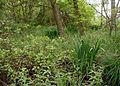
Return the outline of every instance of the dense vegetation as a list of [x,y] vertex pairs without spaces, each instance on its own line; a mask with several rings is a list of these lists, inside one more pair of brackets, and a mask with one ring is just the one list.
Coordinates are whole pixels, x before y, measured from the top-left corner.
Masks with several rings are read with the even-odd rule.
[[[90,4],[84,0],[41,0],[1,0],[0,3],[0,85],[3,86],[120,86],[120,40],[119,20],[115,19],[112,16],[110,20],[106,20],[105,15],[101,15],[102,21],[100,21],[99,17],[95,19],[95,6]],[[110,21],[108,22],[109,27],[106,25],[106,21]],[[113,23],[116,23],[115,27]],[[111,16],[115,15],[113,13]],[[113,20],[117,20],[116,22]],[[105,25],[102,24],[105,23]]]

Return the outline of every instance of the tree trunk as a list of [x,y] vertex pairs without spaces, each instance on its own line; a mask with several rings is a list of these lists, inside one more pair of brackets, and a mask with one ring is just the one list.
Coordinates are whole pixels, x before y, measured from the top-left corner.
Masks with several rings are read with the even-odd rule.
[[103,13],[103,11],[104,5],[103,7],[104,3],[103,5],[103,0],[101,0],[101,27],[103,30],[103,15],[102,17]]
[[78,4],[78,0],[73,0],[74,8],[76,17],[77,16],[79,16],[79,11]]
[[79,20],[79,16],[80,17],[79,13],[78,0],[73,0],[73,2],[75,13],[77,19],[78,25],[77,25],[79,28],[80,35],[83,35],[84,33],[84,28],[83,30],[84,26]]
[[55,4],[57,3],[53,1],[55,0],[49,0],[51,5],[54,17],[55,21],[59,31],[60,36],[63,36],[64,34],[64,28],[65,28],[62,17],[61,16],[59,8],[57,4]]
[[[106,4],[105,2],[106,6],[106,12],[108,15],[109,12],[109,8],[108,10],[109,6],[108,8],[109,2],[109,0],[106,0]],[[106,27],[109,28],[109,21],[108,23],[109,19],[110,18],[106,18]]]
[[111,0],[111,19],[110,32],[110,36],[112,34],[112,30],[116,28],[116,13],[115,4],[115,0]]

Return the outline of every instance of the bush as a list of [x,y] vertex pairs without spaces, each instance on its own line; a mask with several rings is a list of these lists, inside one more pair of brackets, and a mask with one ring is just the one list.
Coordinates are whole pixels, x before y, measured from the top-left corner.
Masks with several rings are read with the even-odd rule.
[[98,25],[92,25],[88,27],[92,30],[99,30],[101,27]]
[[71,24],[67,26],[67,32],[73,33],[77,33],[78,32],[77,28],[78,27],[72,24]]
[[56,37],[58,37],[59,33],[58,34],[58,29],[56,27],[52,26],[51,26],[47,28],[44,28],[43,30],[43,34],[44,32],[45,36],[47,36],[52,39]]

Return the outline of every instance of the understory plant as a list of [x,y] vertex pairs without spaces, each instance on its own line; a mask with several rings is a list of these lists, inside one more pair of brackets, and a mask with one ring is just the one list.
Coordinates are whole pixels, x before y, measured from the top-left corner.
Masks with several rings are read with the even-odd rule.
[[92,46],[88,43],[90,42],[86,42],[83,40],[78,40],[75,45],[75,56],[74,54],[75,62],[77,63],[75,63],[77,67],[81,72],[83,76],[89,75],[88,74],[92,68],[93,67],[93,63],[95,63],[96,56],[98,52],[98,51],[100,48],[100,43],[98,42],[96,42],[94,46]]
[[104,70],[102,74],[102,78],[104,83],[104,85],[116,86],[120,86],[120,57],[109,57],[109,59],[106,59],[104,63],[105,67],[104,66]]
[[45,36],[47,36],[52,39],[59,36],[59,34],[57,29],[58,28],[54,26],[50,26],[50,27],[43,29],[43,32]]

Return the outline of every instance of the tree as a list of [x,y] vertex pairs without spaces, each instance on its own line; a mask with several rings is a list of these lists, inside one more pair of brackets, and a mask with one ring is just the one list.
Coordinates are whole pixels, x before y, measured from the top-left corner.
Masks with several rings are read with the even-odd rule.
[[77,16],[79,16],[79,11],[78,4],[78,0],[73,0],[74,8],[76,17]]
[[103,28],[103,15],[102,17],[103,13],[103,0],[101,0],[101,28]]
[[115,0],[111,0],[111,19],[110,32],[110,36],[111,34],[113,29],[116,29],[116,13]]
[[[69,26],[72,25],[76,27],[77,26],[81,34],[83,34],[84,30],[83,28],[89,27],[87,26],[90,25],[92,19],[94,15],[93,11],[90,6],[89,7],[86,3],[86,0],[6,0],[6,1],[7,2],[3,4],[4,8],[3,9],[5,14],[4,15],[6,19],[7,20],[11,22],[28,24],[32,24],[36,26],[38,25],[47,26],[52,26],[56,25],[58,28],[59,33],[61,36],[64,35],[65,31],[64,30],[65,26]],[[3,14],[2,12],[0,15]],[[5,1],[5,0],[1,0],[4,1]],[[0,5],[1,7],[1,2]]]
[[[116,0],[101,0],[102,3],[101,4],[102,9],[104,9],[104,14],[102,13],[103,11],[100,12],[93,5],[89,4],[92,8],[95,9],[98,13],[101,14],[102,17],[104,17],[106,19],[105,26],[104,27],[107,26],[108,27],[109,25],[110,33],[109,33],[111,35],[113,30],[115,30],[116,33],[116,21],[120,16],[117,15],[118,13],[120,11],[118,10],[119,9],[119,3],[120,3],[120,0],[117,0],[117,1]],[[111,15],[109,16],[109,12],[107,12],[108,11],[108,6],[107,5],[109,4],[109,5],[111,5],[111,9],[110,10],[111,10]],[[110,1],[111,2],[111,4],[108,3]],[[102,21],[101,22],[103,24]],[[105,5],[106,5],[106,6]],[[105,14],[105,15],[104,15]]]
[[63,20],[60,13],[59,7],[56,2],[56,0],[49,0],[51,5],[54,17],[55,21],[59,31],[59,33],[62,37],[64,34],[64,27],[65,29],[64,25]]
[[81,23],[79,19],[80,17],[79,8],[78,4],[78,0],[73,0],[74,10],[75,15],[77,20],[77,25],[79,29],[80,34],[83,35],[84,34],[84,30],[83,27],[84,27],[82,23]]

